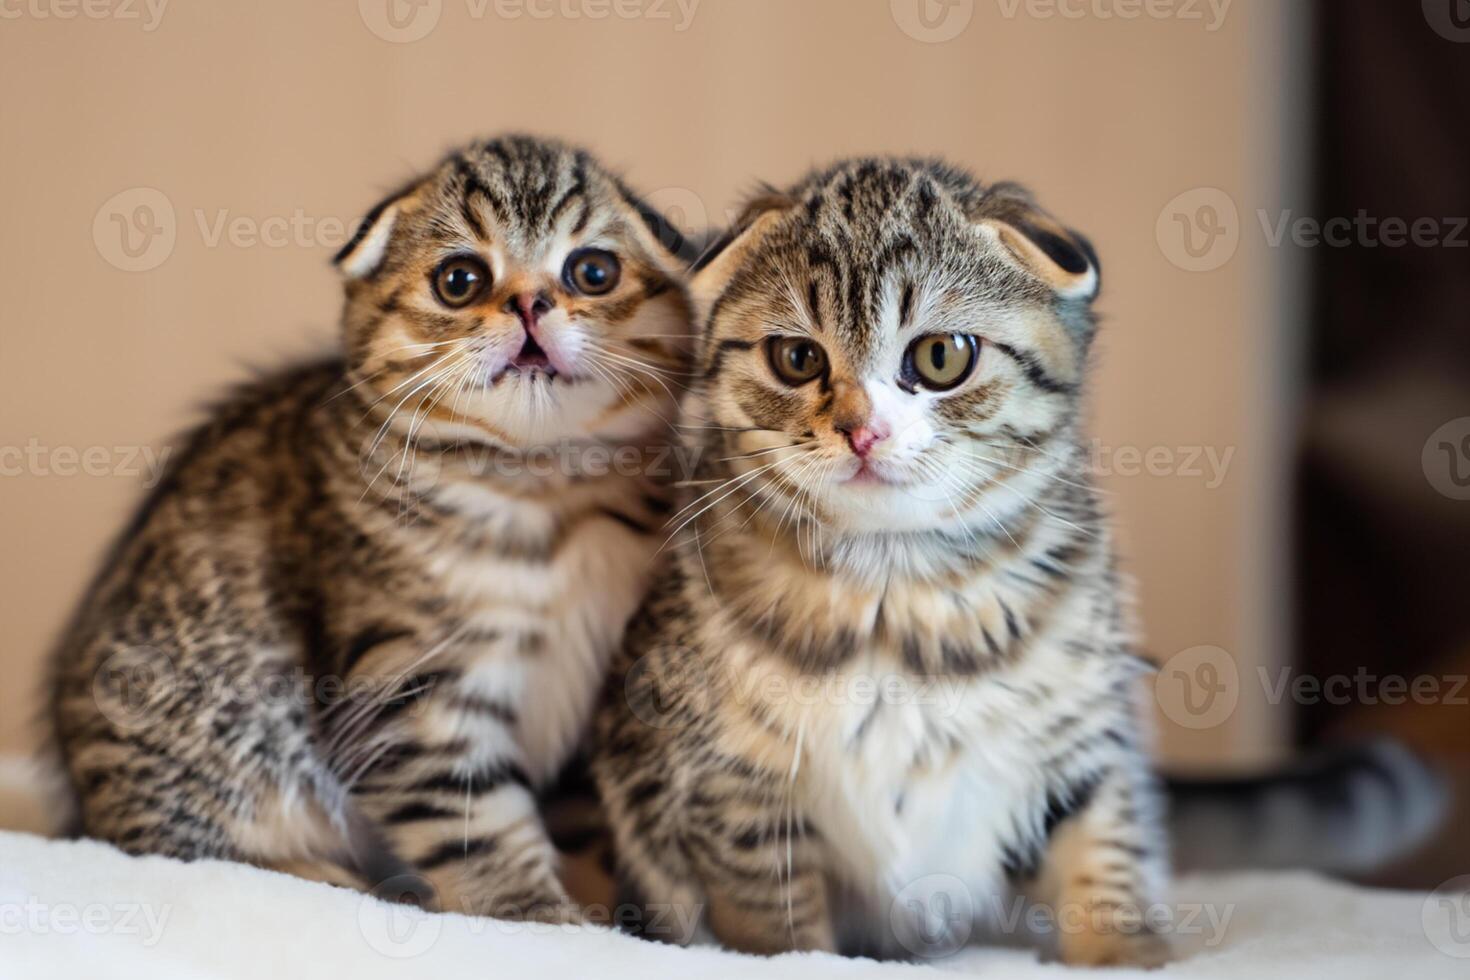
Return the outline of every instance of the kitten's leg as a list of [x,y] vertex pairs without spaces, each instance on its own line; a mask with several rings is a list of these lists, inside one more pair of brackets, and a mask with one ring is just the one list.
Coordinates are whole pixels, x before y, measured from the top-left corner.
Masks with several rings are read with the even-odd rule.
[[617,849],[614,924],[626,931],[645,939],[680,945],[688,945],[698,940],[708,941],[711,937],[702,919],[706,904],[697,882],[687,873],[672,869],[664,862],[641,855],[632,861],[628,859],[626,850]]
[[679,772],[672,765],[666,766],[652,731],[630,717],[608,715],[604,719],[603,740],[619,750],[601,752],[594,758],[592,770],[611,835],[617,885],[615,924],[643,938],[683,945],[691,943],[699,936],[705,901],[683,841],[687,808]]
[[82,832],[137,855],[156,854],[185,860],[222,859],[275,867],[315,868],[313,877],[347,881],[351,874],[352,842],[344,838],[341,787],[317,753],[304,699],[293,695],[290,661],[243,638],[205,650],[159,644],[150,648],[102,640],[60,679],[56,697],[59,737],[78,798]]
[[421,675],[403,680],[399,690],[415,691],[391,701],[392,719],[373,735],[385,748],[352,789],[363,811],[381,828],[396,851],[430,882],[439,909],[504,918],[575,921],[577,912],[557,876],[556,854],[541,821],[516,732],[517,713],[508,701],[465,688],[455,671],[440,671],[428,678]]
[[[836,951],[835,936],[828,906],[825,878],[814,868],[796,868],[782,874],[779,885],[770,864],[764,871],[751,875],[722,864],[717,873],[719,878],[705,882],[709,901],[707,920],[713,933],[724,945],[741,952],[770,955],[791,951]],[[783,848],[772,847],[767,855],[755,855],[784,863]]]
[[1162,828],[1155,824],[1152,791],[1140,762],[1136,767],[1140,775],[1131,777],[1126,769],[1112,770],[1096,787],[1085,807],[1056,827],[1037,885],[1037,896],[1056,910],[1061,958],[1070,965],[1155,967],[1169,961],[1169,942],[1152,927],[1147,913],[1151,906],[1164,902],[1167,872]]
[[614,818],[620,881],[640,911],[636,931],[647,938],[686,944],[696,937],[700,923],[723,945],[742,952],[765,955],[807,950],[836,951],[824,876],[808,861],[803,841],[793,841],[789,856],[784,831],[769,834],[764,841],[754,842],[747,831],[723,832],[695,825],[691,815],[691,824],[673,850],[648,845],[654,838],[636,824]]
[[544,826],[560,857],[560,878],[573,899],[580,907],[593,906],[610,911],[616,904],[616,887],[613,877],[613,856],[611,835],[585,757],[579,754],[563,768],[554,785],[538,794]]
[[[667,763],[641,722],[619,718],[603,733],[610,743],[629,750],[599,755],[593,767],[614,839],[620,885],[641,914],[638,923],[624,923],[648,938],[686,944],[696,939],[701,925],[722,944],[743,952],[771,954],[797,950],[836,951],[825,880],[813,851],[815,841],[800,816],[784,805],[786,784],[742,763],[739,775],[726,770],[702,777]],[[696,761],[697,749],[688,748],[685,767]]]
[[651,938],[687,944],[704,928],[723,944],[745,952],[771,954],[795,950],[836,951],[825,880],[814,852],[815,837],[789,802],[790,785],[783,777],[753,764],[713,753],[700,737],[680,739],[681,725],[665,730],[646,724],[633,713],[607,712],[602,716],[599,737],[602,749],[594,759],[593,771],[613,835],[620,883],[643,914],[636,931]]
[[836,946],[825,875],[815,851],[815,837],[789,798],[791,789],[785,779],[752,767],[745,772],[707,779],[690,809],[691,838],[689,848],[708,897],[707,924],[722,943],[739,951],[762,954],[815,950],[835,952]]

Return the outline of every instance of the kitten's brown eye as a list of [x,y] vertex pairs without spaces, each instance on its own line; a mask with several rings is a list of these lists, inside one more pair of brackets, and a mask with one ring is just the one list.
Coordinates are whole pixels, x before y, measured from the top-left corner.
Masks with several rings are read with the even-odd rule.
[[790,337],[775,337],[768,342],[768,355],[773,370],[782,381],[791,386],[797,386],[807,383],[826,371],[827,363],[825,352],[820,345],[806,338]]
[[969,376],[976,362],[977,342],[973,336],[960,334],[924,336],[909,346],[907,372],[911,371],[915,380],[932,390],[946,390],[954,388]]
[[618,258],[610,252],[596,249],[582,249],[572,253],[566,261],[563,276],[568,286],[585,295],[601,295],[610,292],[617,284],[620,278],[621,267]]
[[483,295],[490,282],[490,273],[484,262],[475,256],[456,256],[444,261],[436,270],[433,277],[433,288],[438,300],[447,307],[458,309],[467,306]]

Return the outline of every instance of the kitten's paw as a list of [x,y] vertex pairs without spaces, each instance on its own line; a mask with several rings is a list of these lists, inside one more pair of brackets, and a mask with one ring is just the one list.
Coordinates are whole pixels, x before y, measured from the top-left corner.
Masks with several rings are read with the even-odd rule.
[[542,892],[529,894],[514,901],[494,903],[490,914],[495,918],[512,921],[580,925],[587,921],[580,906],[571,900],[565,892],[558,890],[547,890]]
[[540,903],[523,910],[520,915],[514,917],[526,921],[564,925],[582,925],[587,921],[581,909],[574,903],[564,900],[556,903]]
[[493,918],[505,921],[562,924],[581,924],[586,921],[580,908],[563,890],[550,888],[536,889],[525,888],[489,894],[461,895],[444,903],[444,910],[472,916]]
[[1068,966],[1097,967],[1125,967],[1155,969],[1163,966],[1172,960],[1172,950],[1167,938],[1148,931],[1131,933],[1087,931],[1063,936],[1061,944],[1061,958]]

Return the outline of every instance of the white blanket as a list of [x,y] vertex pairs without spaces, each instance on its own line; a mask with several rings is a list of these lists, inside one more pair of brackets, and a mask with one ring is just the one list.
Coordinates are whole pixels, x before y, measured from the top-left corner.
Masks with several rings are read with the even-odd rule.
[[[998,978],[1056,977],[1068,972],[1025,951],[972,949],[928,965],[881,963],[810,954],[763,960],[705,948],[684,949],[642,941],[603,928],[531,926],[397,907],[341,889],[235,864],[129,857],[101,843],[54,841],[28,834],[0,832],[0,978],[147,978],[233,977],[272,980],[294,977],[405,978],[579,978],[718,977],[917,977],[961,970]],[[1193,924],[1177,920],[1182,960],[1154,976],[1310,980],[1470,978],[1470,955],[1470,917],[1463,906],[1421,894],[1365,890],[1297,874],[1186,879],[1177,885],[1176,909],[1199,912]]]
[[[238,864],[130,857],[100,842],[46,840],[56,812],[34,765],[0,758],[0,829],[0,873],[0,980],[235,977],[262,980],[333,977],[432,980],[529,977],[533,980],[674,977],[915,978],[961,972],[1002,979],[1079,975],[1025,950],[972,948],[922,964],[880,963],[810,953],[761,960],[708,948],[684,949],[635,939],[605,928],[528,925],[450,914],[430,914],[332,887]],[[1470,976],[1470,894],[1422,894],[1361,889],[1305,874],[1254,874],[1178,881],[1169,911],[1180,960],[1158,973],[1109,971],[1109,976],[1307,980],[1467,980]],[[1007,921],[1021,912],[1009,904],[991,910]],[[1454,882],[1470,889],[1470,876]]]

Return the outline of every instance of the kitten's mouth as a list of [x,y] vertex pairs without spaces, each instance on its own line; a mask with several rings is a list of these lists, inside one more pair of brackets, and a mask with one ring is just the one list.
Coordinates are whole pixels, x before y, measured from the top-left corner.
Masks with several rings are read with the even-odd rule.
[[573,381],[573,377],[560,371],[552,361],[548,353],[530,334],[526,334],[520,350],[501,367],[490,381],[492,385],[509,375],[531,382],[542,380],[549,382],[558,379]]
[[905,485],[907,481],[899,477],[899,475],[869,459],[861,459],[852,474],[842,482],[854,486],[878,486],[899,487]]
[[528,333],[521,349],[507,365],[507,370],[523,374],[543,373],[548,379],[555,378],[558,373],[544,349],[539,345],[533,336]]

